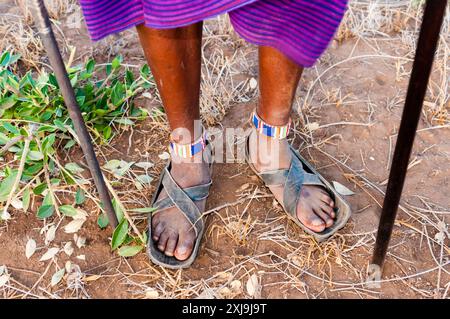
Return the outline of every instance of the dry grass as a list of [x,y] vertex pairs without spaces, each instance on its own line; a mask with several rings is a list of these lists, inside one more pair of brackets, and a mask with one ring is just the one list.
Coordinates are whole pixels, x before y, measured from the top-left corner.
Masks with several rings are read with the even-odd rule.
[[[256,217],[249,213],[264,198],[270,198],[270,194],[256,184],[245,184],[239,190],[236,202],[222,204],[207,211],[217,221],[208,227],[207,236],[217,248],[226,237],[238,248],[249,249],[252,253],[232,257],[233,264],[225,263],[212,269],[198,278],[193,278],[184,271],[169,271],[141,261],[144,266],[137,270],[124,258],[116,258],[82,271],[75,263],[57,290],[51,288],[47,279],[43,280],[40,274],[29,270],[9,269],[19,274],[26,272],[36,277],[35,284],[27,286],[10,276],[6,267],[2,274],[8,274],[8,280],[0,289],[1,296],[6,298],[39,297],[90,297],[86,287],[102,280],[122,289],[134,298],[213,298],[258,297],[263,289],[269,297],[271,291],[277,291],[276,296],[300,296],[315,298],[340,295],[361,298],[376,298],[382,295],[382,291],[366,287],[366,266],[374,243],[376,229],[357,233],[351,222],[340,234],[323,244],[317,244],[311,237],[297,231],[280,212],[280,207],[274,203],[264,215]],[[422,11],[415,1],[394,1],[378,2],[354,0],[336,37],[338,43],[354,42],[354,47],[347,59],[335,61],[327,54],[317,66],[306,74],[296,100],[295,132],[292,141],[314,161],[318,157],[328,159],[361,194],[367,194],[371,200],[368,207],[379,207],[384,195],[383,182],[376,181],[365,168],[355,167],[349,155],[331,152],[329,148],[340,137],[332,131],[334,127],[372,126],[377,102],[347,93],[343,87],[329,87],[330,74],[343,74],[346,63],[370,60],[391,67],[398,83],[408,78]],[[407,288],[419,297],[434,298],[448,298],[450,287],[448,232],[446,224],[450,208],[445,204],[435,204],[428,198],[417,195],[403,199],[396,229],[400,239],[391,247],[389,255],[399,272],[381,281],[394,289]],[[254,47],[247,45],[234,34],[226,16],[205,24],[201,107],[203,119],[208,126],[218,125],[232,105],[255,100],[258,92],[249,82],[257,76]],[[163,113],[155,111],[145,124],[125,133],[113,144],[97,148],[103,161],[127,157],[126,161],[147,161],[155,163],[149,173],[156,179],[165,163],[157,157],[165,151],[165,141],[169,130]],[[450,123],[448,60],[449,50],[450,13],[447,15],[424,109],[425,130],[446,129]],[[0,49],[11,49],[23,55],[28,67],[39,67],[42,46],[33,33],[26,3],[18,0],[23,16],[0,16]],[[136,189],[135,179],[140,170],[130,170],[125,177],[108,177],[123,205],[128,208],[148,206],[154,186]],[[321,111],[328,107],[346,107],[357,103],[367,106],[367,118],[319,125]],[[426,269],[416,269],[414,263],[401,254],[399,248],[410,238],[419,238],[420,246],[426,248],[433,265]],[[59,20],[73,3],[62,0],[52,2],[52,17]],[[404,94],[400,93],[386,101],[386,109],[393,110],[402,106]],[[146,226],[146,219],[141,215],[131,215],[135,223],[142,231]],[[83,186],[92,202],[98,203],[92,184]],[[371,51],[360,55],[353,54],[363,45]],[[257,247],[265,243],[273,249],[261,253]],[[426,285],[428,273],[435,275],[436,280]],[[159,103],[157,92],[152,92],[152,103]],[[219,253],[208,248],[208,253],[219,258]],[[59,266],[56,260],[48,265],[56,270]],[[249,283],[255,286],[251,292],[247,288]],[[62,221],[54,221],[58,226]]]

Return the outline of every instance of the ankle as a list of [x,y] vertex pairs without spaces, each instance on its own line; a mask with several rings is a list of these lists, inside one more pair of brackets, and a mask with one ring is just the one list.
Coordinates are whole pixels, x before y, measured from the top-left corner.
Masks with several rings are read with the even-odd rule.
[[282,168],[288,168],[291,160],[289,149],[289,143],[287,139],[278,139],[270,137],[260,133],[254,128],[250,137],[250,153],[251,151],[253,161],[256,167],[266,170]]

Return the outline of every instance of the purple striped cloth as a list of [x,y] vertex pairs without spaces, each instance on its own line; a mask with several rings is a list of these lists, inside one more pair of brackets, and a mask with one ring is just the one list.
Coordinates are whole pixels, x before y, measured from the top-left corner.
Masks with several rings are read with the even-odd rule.
[[80,0],[81,5],[90,34],[93,40],[99,40],[113,33],[119,32],[139,24],[144,24],[149,27],[163,29],[184,26],[228,12],[232,23],[237,33],[252,44],[275,47],[301,65],[308,67],[313,65],[327,47],[337,29],[346,9],[348,0]]

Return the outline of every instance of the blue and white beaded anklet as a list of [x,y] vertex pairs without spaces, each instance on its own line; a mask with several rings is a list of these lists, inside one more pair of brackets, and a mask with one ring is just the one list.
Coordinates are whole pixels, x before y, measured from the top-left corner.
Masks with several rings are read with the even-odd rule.
[[252,114],[252,118],[251,120],[258,133],[274,138],[279,139],[283,139],[287,137],[289,133],[291,124],[291,119],[289,119],[289,123],[287,125],[283,126],[276,126],[265,123],[255,112]]
[[170,147],[173,152],[178,156],[184,158],[189,158],[204,150],[206,146],[206,129],[203,134],[196,140],[192,143],[188,144],[179,144],[172,141],[170,143]]

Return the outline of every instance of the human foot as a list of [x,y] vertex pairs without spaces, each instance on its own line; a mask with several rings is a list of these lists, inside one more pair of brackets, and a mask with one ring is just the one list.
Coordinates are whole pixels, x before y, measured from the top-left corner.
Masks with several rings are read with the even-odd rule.
[[[301,223],[314,232],[321,232],[333,225],[335,216],[334,208],[334,203],[330,196],[323,187],[314,185],[303,185],[301,189],[296,209],[296,214]],[[273,171],[281,169],[288,169],[292,160],[289,145],[287,139],[279,139],[268,137],[259,133],[253,128],[249,138],[249,155],[255,169],[259,172]],[[279,203],[283,203],[284,185],[267,185]]]
[[[179,208],[175,207],[170,207],[156,212],[152,217],[152,238],[160,251],[166,255],[172,257],[172,256],[181,261],[188,259],[192,252],[196,241],[196,233],[194,227]],[[182,158],[172,153],[172,163],[170,173],[173,179],[178,185],[182,189],[209,183],[211,179],[209,167],[202,157],[204,155],[200,152],[190,158]],[[204,199],[194,202],[200,211],[203,212],[205,208],[206,197]],[[159,195],[158,200],[166,198],[168,193],[163,189]]]

